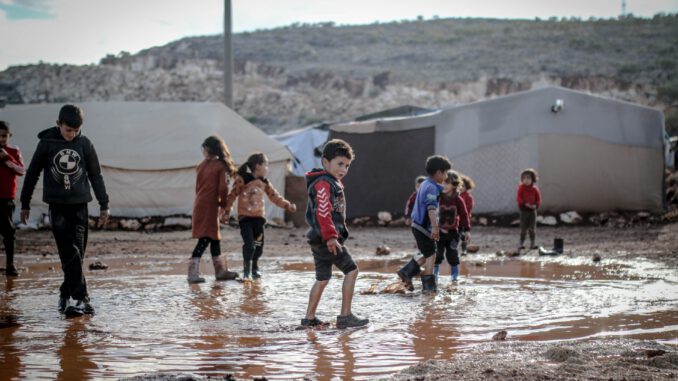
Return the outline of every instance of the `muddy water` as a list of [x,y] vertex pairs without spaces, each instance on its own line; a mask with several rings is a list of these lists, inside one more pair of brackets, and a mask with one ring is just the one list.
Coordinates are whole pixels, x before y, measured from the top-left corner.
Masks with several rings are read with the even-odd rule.
[[[179,372],[218,376],[230,373],[242,377],[265,375],[270,379],[311,376],[321,379],[368,379],[392,373],[426,359],[447,359],[473,345],[489,340],[496,331],[506,329],[510,340],[546,341],[619,336],[657,340],[678,344],[678,272],[650,262],[604,262],[593,266],[588,259],[531,257],[499,260],[489,255],[468,256],[462,267],[462,281],[455,285],[448,280],[449,267],[443,267],[439,294],[432,298],[416,292],[404,295],[384,294],[355,296],[354,311],[373,320],[367,328],[352,330],[299,330],[297,325],[305,310],[308,291],[313,282],[312,264],[297,259],[271,258],[265,263],[266,278],[256,282],[214,282],[209,271],[207,284],[187,285],[181,258],[142,257],[105,258],[110,270],[86,273],[97,315],[65,320],[56,311],[57,291],[61,276],[58,264],[47,259],[28,265],[29,272],[16,280],[3,279],[0,285],[0,380],[23,379],[81,380],[115,378],[158,372]],[[377,282],[380,288],[394,281],[393,273],[403,262],[395,259],[384,261],[362,260],[357,292]],[[332,321],[340,307],[340,283],[336,278],[329,284],[319,309],[319,317]]]

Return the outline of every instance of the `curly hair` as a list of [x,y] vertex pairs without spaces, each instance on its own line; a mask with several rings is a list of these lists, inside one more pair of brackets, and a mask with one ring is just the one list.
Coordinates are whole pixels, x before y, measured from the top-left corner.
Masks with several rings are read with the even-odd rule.
[[531,178],[533,183],[536,183],[538,180],[538,175],[535,169],[531,168],[526,168],[528,169],[523,170],[520,175],[520,180],[521,180],[527,175],[529,175]]

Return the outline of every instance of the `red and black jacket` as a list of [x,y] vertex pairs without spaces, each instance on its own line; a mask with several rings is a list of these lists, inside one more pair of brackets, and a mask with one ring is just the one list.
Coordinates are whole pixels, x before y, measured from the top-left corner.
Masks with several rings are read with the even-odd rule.
[[530,211],[531,209],[527,208],[527,204],[537,205],[536,206],[538,209],[541,205],[541,194],[539,188],[535,185],[529,185],[519,184],[517,191],[517,203],[520,210]]
[[16,197],[17,189],[17,176],[22,176],[25,172],[25,168],[19,148],[14,146],[5,145],[0,147],[7,152],[7,156],[0,160],[0,198],[5,199],[13,199]]
[[306,235],[311,244],[325,242],[333,238],[343,243],[348,237],[349,233],[346,227],[345,217],[346,209],[343,184],[323,169],[316,169],[306,174],[306,178],[308,199],[308,204],[306,212],[306,220],[310,228]]

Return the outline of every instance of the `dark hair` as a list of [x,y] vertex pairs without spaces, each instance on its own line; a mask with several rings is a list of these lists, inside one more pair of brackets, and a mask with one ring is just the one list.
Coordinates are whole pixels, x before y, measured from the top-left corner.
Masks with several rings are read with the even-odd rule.
[[0,120],[0,130],[4,130],[8,132],[12,131],[10,130],[9,123],[4,121]]
[[84,114],[82,109],[76,106],[71,104],[63,105],[60,110],[57,123],[65,124],[70,127],[75,128],[79,128],[83,125]]
[[538,180],[538,176],[536,170],[532,168],[528,168],[524,170],[523,170],[520,175],[520,181],[525,175],[529,175],[531,178],[533,183],[536,183]]
[[219,136],[213,135],[205,139],[201,146],[211,155],[215,156],[221,161],[223,162],[226,167],[226,170],[229,175],[233,174],[235,171],[235,166],[232,159],[230,152],[224,141]]
[[241,165],[238,169],[238,173],[241,177],[245,175],[249,172],[250,173],[254,172],[256,165],[260,165],[265,163],[268,161],[264,153],[258,152],[256,153],[252,153],[248,158],[246,162]]
[[464,188],[467,190],[471,190],[475,188],[475,182],[469,176],[465,175],[461,175],[461,179],[464,185]]
[[415,186],[420,184],[424,182],[426,180],[426,176],[418,176],[415,180]]
[[447,157],[439,155],[435,155],[427,158],[425,167],[426,173],[430,176],[434,175],[438,171],[442,171],[444,172],[450,170],[452,166],[452,164]]
[[335,158],[340,156],[345,157],[350,160],[352,160],[356,157],[352,148],[346,141],[339,139],[332,139],[325,144],[322,151],[322,158],[326,159],[330,161]]

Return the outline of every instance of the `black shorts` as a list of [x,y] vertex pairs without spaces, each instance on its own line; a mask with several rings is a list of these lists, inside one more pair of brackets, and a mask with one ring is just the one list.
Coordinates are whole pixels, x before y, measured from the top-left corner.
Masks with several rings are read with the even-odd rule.
[[425,258],[428,258],[436,254],[436,242],[432,239],[417,229],[412,227],[412,231],[415,238],[418,249]]
[[320,244],[318,245],[312,244],[311,248],[313,255],[315,264],[316,280],[321,281],[325,281],[331,279],[332,267],[334,265],[345,275],[352,271],[357,269],[357,265],[353,260],[347,248],[343,245],[340,252],[335,255],[330,252],[325,244]]

